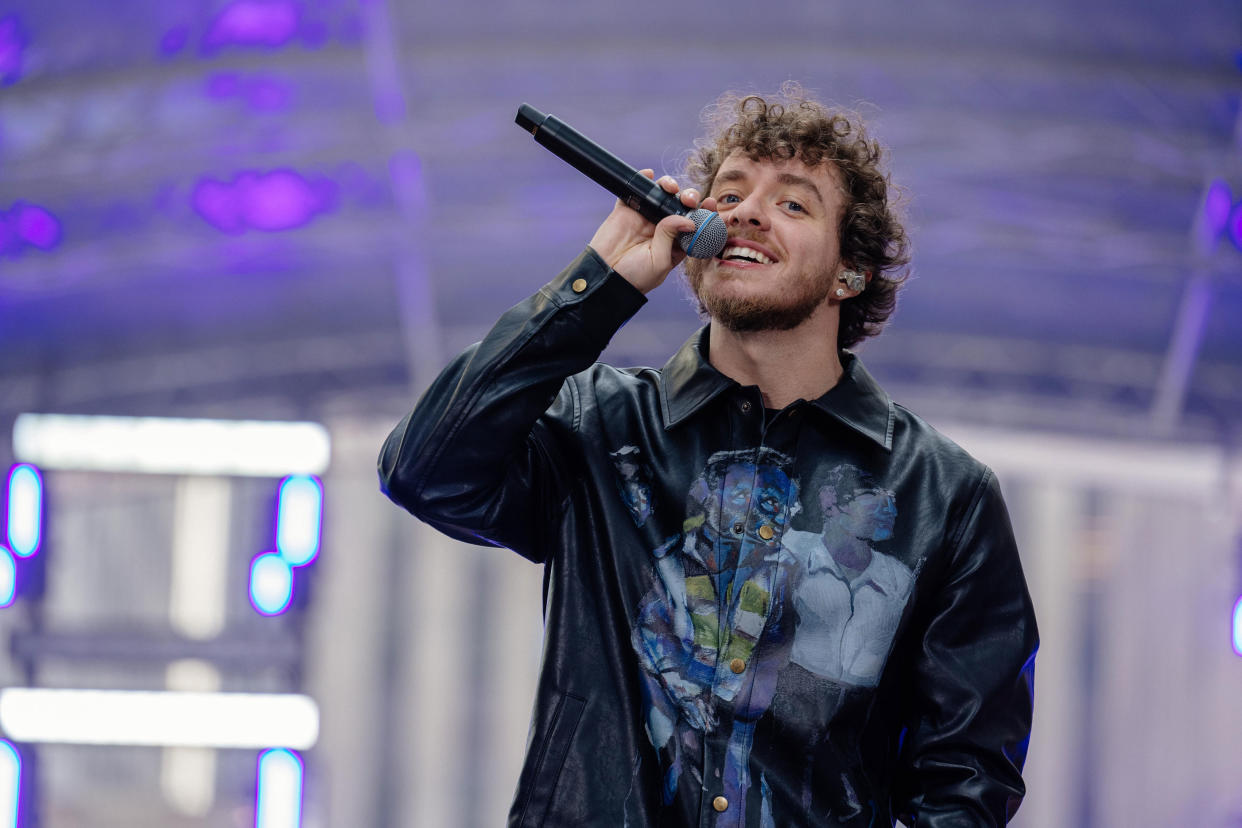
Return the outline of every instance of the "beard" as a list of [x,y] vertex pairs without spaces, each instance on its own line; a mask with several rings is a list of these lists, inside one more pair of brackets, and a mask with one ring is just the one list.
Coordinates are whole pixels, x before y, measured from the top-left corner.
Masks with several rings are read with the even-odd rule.
[[709,260],[687,258],[684,265],[687,281],[701,312],[731,331],[738,333],[791,330],[804,322],[828,299],[834,282],[831,270],[799,274],[784,296],[741,297],[722,295],[718,292],[703,290],[704,276]]

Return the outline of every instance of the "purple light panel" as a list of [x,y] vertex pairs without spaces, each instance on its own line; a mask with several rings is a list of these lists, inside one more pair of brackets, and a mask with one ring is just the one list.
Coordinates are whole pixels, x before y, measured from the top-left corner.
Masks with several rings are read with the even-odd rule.
[[34,247],[47,252],[59,244],[62,236],[61,224],[53,214],[39,205],[19,201],[12,204],[8,211],[0,211],[0,255],[18,256],[28,247]]
[[192,206],[201,217],[218,230],[230,234],[239,234],[249,230],[269,232],[288,230],[305,225],[317,215],[334,209],[337,201],[337,185],[326,178],[309,179],[291,170],[275,170],[270,172],[243,171],[226,183],[211,179],[200,179],[192,195]]
[[0,86],[8,85],[16,82],[21,77],[22,61],[26,40],[16,15],[8,15],[0,19]]
[[1237,249],[1242,250],[1242,202],[1233,206],[1232,211],[1227,220],[1226,225],[1227,234],[1230,240]]
[[1211,182],[1204,200],[1203,229],[1206,242],[1210,244],[1216,241],[1225,230],[1232,207],[1232,196],[1228,185],[1221,179],[1216,179]]
[[234,0],[220,11],[204,36],[203,46],[206,51],[213,51],[229,45],[255,46],[273,48],[286,44],[297,33],[300,17],[300,10],[297,4],[288,0],[273,2],[261,2],[257,0]]

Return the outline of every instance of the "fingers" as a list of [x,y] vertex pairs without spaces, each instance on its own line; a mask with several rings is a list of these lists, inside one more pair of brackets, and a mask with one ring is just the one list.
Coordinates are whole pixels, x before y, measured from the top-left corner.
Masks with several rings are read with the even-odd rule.
[[673,240],[681,233],[694,232],[697,228],[694,222],[685,216],[680,216],[674,215],[663,218],[656,226],[655,235],[662,235],[667,237],[668,239]]
[[683,260],[686,254],[677,243],[678,236],[685,233],[692,233],[696,228],[694,222],[683,216],[674,215],[662,219],[656,226],[650,245],[653,265],[666,273]]
[[654,170],[649,168],[639,171],[642,175],[657,182],[661,188],[670,193],[679,194],[679,199],[684,206],[691,208],[701,207],[710,211],[716,211],[716,200],[710,196],[703,200],[698,190],[692,187],[682,190],[676,179],[669,175],[662,176],[656,180],[654,176]]

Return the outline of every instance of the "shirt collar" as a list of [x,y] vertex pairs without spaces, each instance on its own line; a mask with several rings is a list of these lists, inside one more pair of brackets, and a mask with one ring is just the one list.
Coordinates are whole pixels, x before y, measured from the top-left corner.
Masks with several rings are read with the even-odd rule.
[[[855,355],[843,350],[841,356],[844,372],[840,381],[826,393],[811,403],[825,413],[886,449],[891,450],[895,415],[893,403]],[[705,326],[692,335],[665,365],[660,377],[661,403],[665,429],[669,429],[681,423],[721,393],[738,384],[718,371],[708,361],[705,353],[709,329]]]

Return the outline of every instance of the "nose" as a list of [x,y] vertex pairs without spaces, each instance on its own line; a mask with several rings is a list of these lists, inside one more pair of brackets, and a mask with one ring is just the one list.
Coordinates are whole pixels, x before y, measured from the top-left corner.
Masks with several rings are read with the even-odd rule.
[[733,226],[739,227],[744,225],[766,230],[768,226],[768,219],[760,201],[752,195],[737,203],[730,211],[728,221]]

